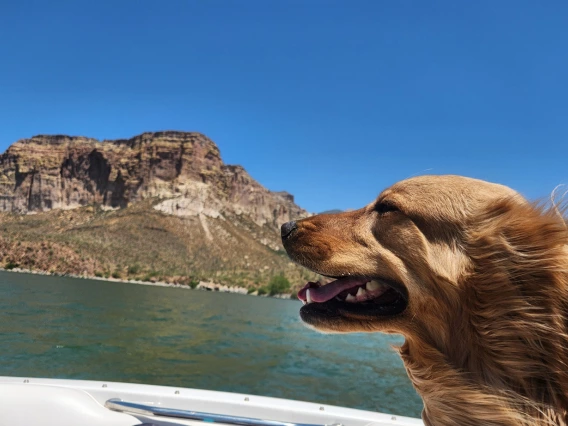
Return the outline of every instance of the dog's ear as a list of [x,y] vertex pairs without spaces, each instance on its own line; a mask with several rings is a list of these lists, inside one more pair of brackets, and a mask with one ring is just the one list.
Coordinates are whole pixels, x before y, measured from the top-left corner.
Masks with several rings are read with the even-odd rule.
[[470,326],[475,332],[479,350],[486,361],[484,369],[486,375],[491,376],[535,400],[543,401],[555,407],[568,407],[568,353],[566,347],[568,335],[568,231],[565,220],[556,208],[548,208],[515,199],[506,199],[495,203],[478,218],[469,231],[467,251],[471,258],[472,268],[464,284],[464,305]]
[[557,280],[565,277],[568,264],[568,228],[565,220],[557,206],[548,209],[545,205],[531,204],[520,198],[516,197],[496,201],[470,224],[466,240],[468,245],[467,250],[473,265],[473,275],[479,281],[485,280],[515,283],[524,287],[544,285],[549,289],[553,286],[566,287],[567,283]]

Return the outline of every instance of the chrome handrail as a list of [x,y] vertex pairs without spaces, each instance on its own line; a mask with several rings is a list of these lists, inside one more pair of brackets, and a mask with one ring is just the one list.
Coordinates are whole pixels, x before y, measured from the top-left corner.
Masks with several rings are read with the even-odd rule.
[[185,410],[169,408],[124,401],[118,398],[113,398],[106,401],[105,407],[114,411],[125,412],[137,414],[197,420],[212,423],[222,423],[234,425],[249,426],[327,426],[323,425],[284,422],[278,421],[227,415]]

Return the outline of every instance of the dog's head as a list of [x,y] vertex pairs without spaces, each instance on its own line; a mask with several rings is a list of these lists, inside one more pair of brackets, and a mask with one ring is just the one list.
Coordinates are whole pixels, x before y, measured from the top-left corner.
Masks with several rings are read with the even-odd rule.
[[503,201],[517,205],[528,204],[523,198],[508,187],[459,176],[421,176],[402,181],[383,191],[376,200],[362,209],[338,214],[322,214],[282,225],[282,238],[285,249],[294,261],[322,275],[335,279],[329,284],[309,283],[298,295],[305,303],[300,312],[304,322],[320,330],[329,332],[370,331],[405,333],[412,325],[414,317],[421,315],[415,323],[443,321],[437,310],[440,303],[450,303],[452,289],[458,288],[470,272],[471,263],[464,242],[466,235],[482,213]]
[[282,225],[282,241],[291,258],[305,267],[335,280],[327,284],[309,283],[297,294],[305,303],[300,312],[303,321],[322,332],[380,331],[404,334],[406,342],[399,350],[411,379],[425,400],[425,424],[470,424],[565,424],[568,404],[568,380],[566,347],[568,343],[568,226],[556,203],[547,209],[527,201],[516,192],[504,186],[458,176],[423,176],[402,181],[383,191],[374,202],[359,210],[337,214],[318,215]]

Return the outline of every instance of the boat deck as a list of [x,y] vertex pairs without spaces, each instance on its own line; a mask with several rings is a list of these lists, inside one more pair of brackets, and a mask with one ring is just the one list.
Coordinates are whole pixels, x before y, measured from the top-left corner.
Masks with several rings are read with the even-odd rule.
[[184,388],[111,382],[13,377],[0,377],[0,400],[3,401],[0,419],[0,426],[40,426],[180,426],[184,425],[203,426],[203,422],[224,425],[263,426],[317,426],[321,425],[336,426],[411,426],[423,425],[422,421],[411,418],[327,405],[251,395]]

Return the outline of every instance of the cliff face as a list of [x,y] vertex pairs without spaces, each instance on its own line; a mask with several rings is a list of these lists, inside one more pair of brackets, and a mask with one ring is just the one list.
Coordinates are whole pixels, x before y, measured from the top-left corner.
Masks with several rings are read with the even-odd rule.
[[284,222],[308,215],[305,211],[296,205],[292,196],[286,193],[269,191],[249,176],[241,166],[224,165],[218,147],[204,135],[197,133],[167,131],[147,133],[125,140],[106,140],[101,142],[86,137],[52,136],[37,136],[16,142],[0,158],[0,212],[29,213],[60,209],[71,209],[95,203],[107,209],[123,208],[135,202],[150,198],[160,199],[154,208],[165,213],[183,217],[192,216],[219,218],[245,216],[261,227],[267,226],[275,231]]

